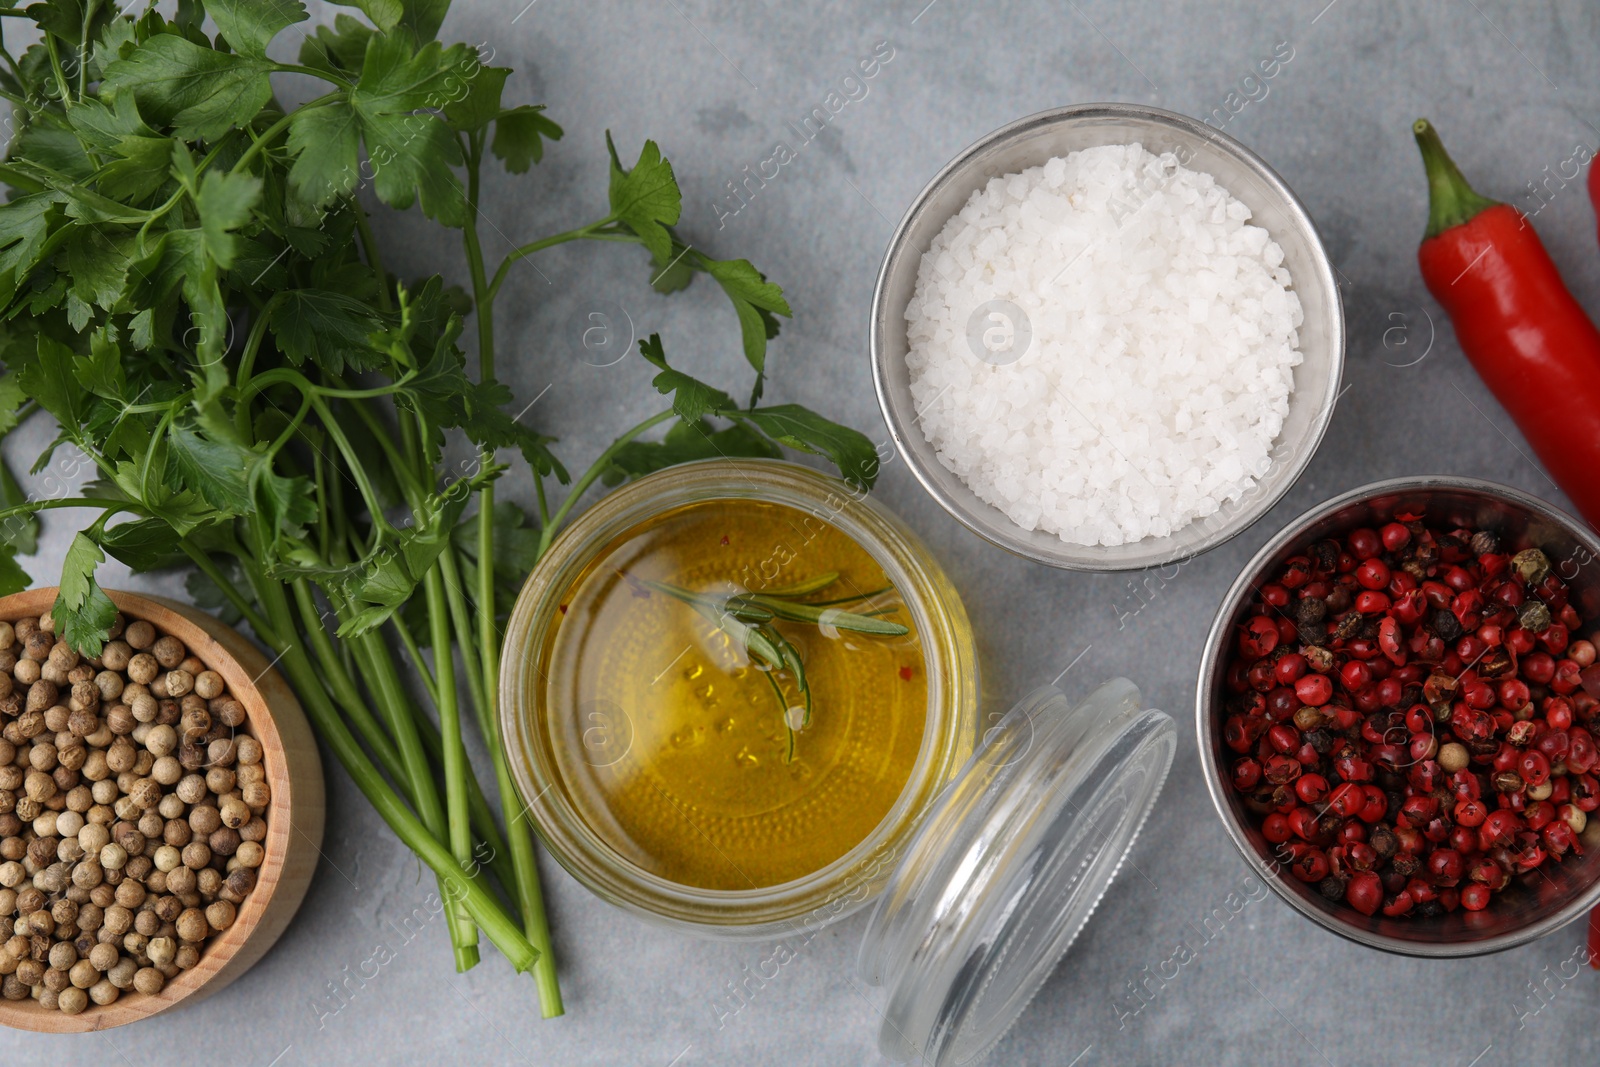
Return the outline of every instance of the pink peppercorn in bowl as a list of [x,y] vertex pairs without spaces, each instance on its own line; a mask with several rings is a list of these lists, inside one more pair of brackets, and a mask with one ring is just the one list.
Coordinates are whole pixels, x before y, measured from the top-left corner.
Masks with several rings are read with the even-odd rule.
[[[1577,671],[1594,661],[1586,636],[1600,629],[1600,537],[1578,520],[1521,491],[1474,479],[1424,475],[1375,483],[1338,495],[1294,520],[1256,554],[1227,593],[1206,642],[1195,696],[1200,755],[1206,785],[1230,837],[1248,862],[1273,872],[1267,883],[1297,911],[1328,930],[1371,947],[1406,955],[1446,959],[1495,952],[1534,940],[1587,914],[1600,900],[1600,818],[1568,809],[1600,803],[1588,794],[1600,763],[1588,750],[1573,761],[1585,774],[1538,755],[1544,735],[1559,732],[1588,740],[1600,727],[1600,670]],[[1555,623],[1529,600],[1515,606],[1501,646],[1463,640],[1484,634],[1503,639],[1489,624],[1452,633],[1441,589],[1413,598],[1422,614],[1412,626],[1390,595],[1388,561],[1421,562],[1402,540],[1407,528],[1484,532],[1479,544],[1451,543],[1444,554],[1463,557],[1459,575],[1442,561],[1429,580],[1464,592],[1472,576],[1494,591],[1538,563],[1537,549],[1547,564]],[[1380,641],[1352,628],[1347,639],[1326,642],[1332,661],[1299,639],[1323,620],[1303,617],[1297,585],[1285,592],[1284,574],[1302,566],[1311,546],[1332,540],[1344,547],[1334,573],[1346,573],[1366,631],[1385,627]],[[1400,852],[1419,863],[1405,875],[1427,904],[1400,897],[1393,843],[1400,833]],[[1248,765],[1274,747],[1302,768],[1270,755],[1277,787]],[[1405,698],[1395,702],[1393,683],[1379,696],[1373,680],[1397,677],[1409,662]],[[1409,641],[1445,639],[1448,660],[1423,662],[1439,650],[1413,651]],[[1549,635],[1531,649],[1520,649],[1525,610],[1529,630]],[[1516,819],[1503,815],[1502,786],[1517,794]],[[1489,602],[1477,614],[1504,618],[1506,605]],[[1565,827],[1550,828],[1552,809],[1570,814]],[[1484,684],[1496,695],[1496,704],[1479,709]],[[1264,711],[1251,692],[1276,695]],[[1327,859],[1338,846],[1341,860],[1324,876]],[[1310,653],[1309,667],[1291,657]]]

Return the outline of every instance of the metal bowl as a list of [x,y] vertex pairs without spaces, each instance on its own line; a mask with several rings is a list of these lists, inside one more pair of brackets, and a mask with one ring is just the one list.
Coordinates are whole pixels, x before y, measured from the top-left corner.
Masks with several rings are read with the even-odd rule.
[[[1133,570],[1186,558],[1220,545],[1259,519],[1290,488],[1312,457],[1330,421],[1342,372],[1345,338],[1342,310],[1332,267],[1305,207],[1272,168],[1238,141],[1197,120],[1155,108],[1126,104],[1087,104],[1050,110],[1017,121],[981,138],[941,170],[915,200],[892,237],[876,283],[870,331],[875,386],[882,411],[896,445],[923,486],[957,520],[992,543],[1040,563],[1074,570]],[[1067,543],[1052,533],[1024,530],[998,509],[982,500],[942,463],[919,426],[909,387],[905,311],[914,293],[920,259],[947,221],[991,178],[1020,171],[1085,148],[1138,141],[1152,153],[1175,152],[1187,167],[1209,173],[1246,205],[1282,248],[1305,316],[1298,333],[1304,362],[1295,369],[1295,389],[1266,474],[1241,498],[1171,534],[1116,546],[1084,546]]]
[[[1349,491],[1305,513],[1266,544],[1248,564],[1225,597],[1206,643],[1197,686],[1197,732],[1203,774],[1214,804],[1235,845],[1253,866],[1274,869],[1273,850],[1226,777],[1233,756],[1221,739],[1225,675],[1233,641],[1253,594],[1288,558],[1316,540],[1387,522],[1396,514],[1421,513],[1430,524],[1493,530],[1510,551],[1540,547],[1572,592],[1572,602],[1588,623],[1600,622],[1600,539],[1580,522],[1532,496],[1504,486],[1468,478],[1423,476],[1378,482]],[[1431,958],[1461,957],[1500,951],[1541,937],[1584,915],[1600,901],[1600,818],[1595,818],[1580,837],[1586,855],[1543,865],[1540,874],[1515,881],[1482,912],[1458,911],[1430,919],[1365,917],[1345,905],[1328,902],[1312,887],[1283,874],[1265,879],[1284,900],[1318,925],[1361,944],[1391,952]]]

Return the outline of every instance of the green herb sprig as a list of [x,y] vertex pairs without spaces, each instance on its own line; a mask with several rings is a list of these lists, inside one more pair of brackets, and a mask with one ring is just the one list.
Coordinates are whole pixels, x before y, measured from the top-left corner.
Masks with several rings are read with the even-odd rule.
[[[532,969],[545,1015],[563,1010],[524,801],[517,795],[496,724],[501,624],[521,581],[589,490],[692,458],[778,455],[784,446],[828,457],[857,486],[871,485],[878,462],[868,439],[796,405],[761,406],[768,344],[790,310],[781,290],[744,259],[715,259],[677,234],[682,201],[671,164],[650,140],[626,169],[608,135],[608,189],[597,219],[514,248],[492,270],[480,237],[481,171],[491,159],[525,174],[564,133],[539,107],[505,100],[510,69],[491,66],[470,46],[437,41],[449,0],[356,0],[364,19],[344,14],[304,35],[296,63],[275,59],[278,35],[307,19],[301,0],[178,0],[175,14],[124,12],[106,0],[43,0],[23,10],[0,8],[0,29],[21,20],[39,40],[14,56],[0,36],[0,97],[10,102],[13,128],[0,174],[11,195],[0,216],[0,436],[30,417],[52,417],[59,431],[36,470],[64,443],[87,455],[100,477],[82,496],[25,499],[9,474],[0,483],[0,594],[29,584],[15,557],[32,551],[37,513],[55,507],[99,511],[68,549],[53,620],[84,655],[97,656],[116,612],[94,577],[108,555],[141,572],[192,565],[191,594],[245,622],[274,653],[324,742],[382,817],[438,878],[457,968],[476,964],[480,929],[520,971]],[[654,288],[669,293],[706,274],[730,299],[754,381],[746,404],[669,366],[657,335],[640,345],[672,407],[629,428],[575,479],[550,448],[554,442],[511,415],[520,407],[497,377],[494,307],[518,261],[575,240],[643,246]],[[467,289],[435,276],[407,283],[386,272],[366,204],[421,213],[460,236]],[[534,475],[536,514],[494,497],[504,449],[519,451]],[[474,719],[489,753],[491,784],[481,783],[465,753],[463,718]],[[309,102],[288,108],[275,95],[274,78],[297,74],[320,87]],[[478,458],[464,467],[444,462],[447,439],[470,442]],[[459,342],[470,316],[476,373]],[[404,667],[428,699],[415,700]]]
[[[910,632],[906,626],[879,617],[895,609],[849,612],[837,605],[866,602],[893,591],[892,586],[829,600],[811,601],[801,599],[830,588],[840,577],[837,572],[825,572],[804,581],[756,592],[700,593],[676,585],[625,575],[627,581],[687,604],[733,640],[760,669],[773,690],[788,735],[785,762],[792,762],[796,751],[796,733],[811,724],[814,698],[798,648],[774,623],[783,621],[877,636],[902,636]],[[800,722],[791,721],[791,704],[776,676],[787,672],[803,702]]]

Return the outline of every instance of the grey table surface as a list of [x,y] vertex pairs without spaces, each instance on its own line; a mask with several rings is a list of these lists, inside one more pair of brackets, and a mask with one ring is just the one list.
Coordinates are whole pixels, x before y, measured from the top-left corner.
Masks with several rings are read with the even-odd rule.
[[[927,179],[960,148],[1007,121],[1057,104],[1133,100],[1200,116],[1254,96],[1225,126],[1269,161],[1305,199],[1339,271],[1350,330],[1345,391],[1324,444],[1300,482],[1260,524],[1171,576],[1060,573],[1013,558],[969,535],[935,506],[900,463],[888,464],[877,494],[928,541],[962,592],[980,638],[986,711],[1054,678],[1072,694],[1120,673],[1179,720],[1181,747],[1167,788],[1132,855],[1140,871],[1114,884],[1084,934],[993,1058],[1001,1064],[1258,1063],[1490,1065],[1517,1062],[1596,1062],[1597,975],[1562,969],[1582,943],[1581,925],[1493,958],[1433,963],[1380,955],[1316,929],[1274,897],[1250,902],[1210,937],[1196,931],[1248,875],[1214,815],[1198,773],[1190,709],[1201,642],[1222,594],[1253,550],[1307,506],[1369,480],[1428,471],[1486,477],[1565,503],[1468,365],[1414,267],[1426,193],[1409,123],[1431,116],[1478,187],[1537,213],[1535,224],[1580,299],[1600,312],[1600,258],[1591,211],[1578,184],[1550,180],[1540,201],[1529,190],[1598,148],[1592,60],[1600,41],[1600,8],[1577,1],[1466,0],[1389,6],[1369,0],[1202,3],[977,4],[966,0],[739,4],[723,0],[458,0],[445,29],[514,68],[507,97],[545,103],[569,132],[530,176],[494,175],[484,191],[491,254],[604,213],[606,127],[626,154],[653,137],[673,161],[685,195],[682,234],[717,257],[748,256],[783,286],[796,312],[771,350],[770,398],[804,403],[884,437],[870,382],[865,333],[872,283],[892,226]],[[609,1065],[878,1064],[876,1006],[853,973],[864,915],[826,928],[736,1013],[728,994],[775,946],[709,943],[658,930],[608,906],[542,858],[568,1014],[541,1022],[531,984],[492,953],[470,974],[454,975],[442,923],[404,939],[395,924],[422,904],[432,885],[330,760],[326,856],[296,921],[263,962],[221,995],[167,1017],[92,1037],[0,1034],[1,1061],[154,1065],[182,1058],[259,1065],[468,1062]],[[499,322],[503,373],[570,460],[594,455],[616,432],[655,409],[647,367],[633,358],[603,369],[580,360],[573,324],[594,307],[621,306],[640,334],[658,330],[686,367],[724,381],[746,381],[732,312],[704,279],[671,298],[652,294],[636,248],[567,245],[518,270]],[[894,56],[818,138],[735,214],[715,202],[833,91],[883,41]],[[465,274],[458,249],[415,213],[386,216],[377,232],[392,267],[402,274]],[[53,577],[79,515],[50,512],[35,575]],[[1195,953],[1137,1014],[1130,984],[1162,971],[1182,940]],[[1241,80],[1285,41],[1294,56],[1262,90]],[[26,468],[49,434],[37,423],[8,443],[11,461]],[[106,583],[173,592],[173,576],[128,579],[108,570]],[[356,977],[381,943],[394,956],[370,978]],[[532,484],[519,466],[504,492],[529,502]]]

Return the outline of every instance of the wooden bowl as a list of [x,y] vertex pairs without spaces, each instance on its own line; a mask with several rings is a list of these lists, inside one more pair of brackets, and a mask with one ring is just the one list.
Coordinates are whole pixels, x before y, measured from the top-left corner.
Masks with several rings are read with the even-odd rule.
[[[319,859],[324,825],[324,786],[319,755],[309,724],[294,694],[266,657],[237,631],[196,608],[159,597],[108,590],[108,594],[127,620],[147,620],[159,631],[177,638],[210,669],[222,675],[228,690],[247,710],[247,731],[261,743],[267,784],[271,786],[263,860],[255,887],[238,910],[234,925],[204,943],[198,963],[169,981],[160,993],[150,996],[127,990],[110,1006],[91,1004],[77,1016],[41,1007],[35,1000],[0,1001],[0,1025],[48,1033],[90,1032],[124,1025],[215,993],[243,974],[275,944],[301,903]],[[57,597],[56,587],[33,589],[0,599],[0,620],[11,621],[48,613]]]

